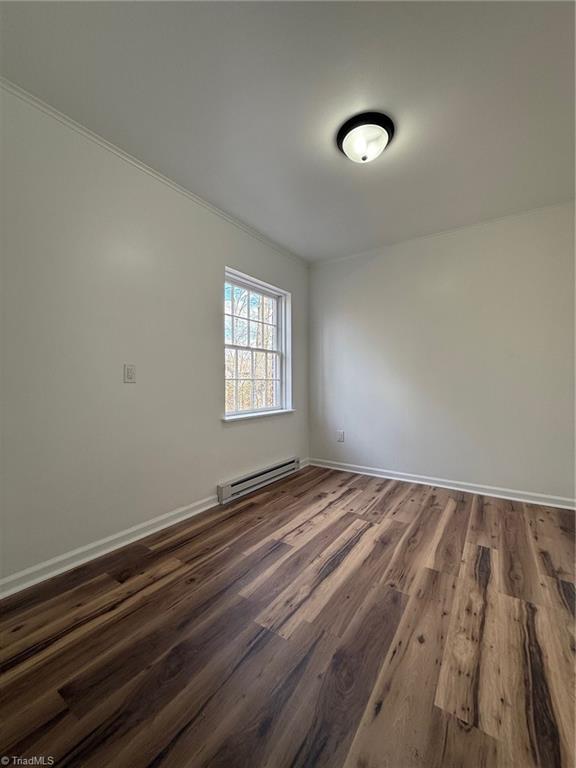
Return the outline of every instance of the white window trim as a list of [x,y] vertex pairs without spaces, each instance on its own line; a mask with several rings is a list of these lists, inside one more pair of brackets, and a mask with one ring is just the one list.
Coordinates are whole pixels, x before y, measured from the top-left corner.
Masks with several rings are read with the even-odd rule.
[[[289,292],[229,267],[225,267],[225,282],[231,282],[244,288],[250,289],[272,297],[277,300],[277,317],[278,351],[281,362],[280,397],[282,407],[230,413],[222,415],[222,420],[226,422],[243,421],[248,419],[294,412],[292,396],[292,339],[291,296]],[[224,311],[222,317],[222,338],[224,338]],[[250,347],[237,347],[244,349],[254,349]],[[223,375],[223,388],[225,385],[225,375]],[[223,345],[227,347],[235,347],[235,345]],[[223,402],[225,400],[223,391]]]

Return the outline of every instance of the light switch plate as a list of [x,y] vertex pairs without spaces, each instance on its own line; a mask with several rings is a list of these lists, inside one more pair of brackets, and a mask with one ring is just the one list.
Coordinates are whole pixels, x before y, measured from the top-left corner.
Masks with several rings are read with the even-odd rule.
[[344,430],[337,430],[336,433],[336,438],[337,442],[344,442]]
[[124,363],[124,376],[123,381],[128,384],[131,383],[136,383],[136,368],[134,364],[128,364]]

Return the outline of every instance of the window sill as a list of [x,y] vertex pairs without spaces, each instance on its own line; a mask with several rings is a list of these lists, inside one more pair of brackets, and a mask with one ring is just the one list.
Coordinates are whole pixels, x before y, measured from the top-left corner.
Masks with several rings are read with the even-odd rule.
[[295,409],[291,408],[289,409],[282,409],[270,411],[266,411],[242,414],[238,414],[222,417],[222,421],[227,422],[242,421],[254,418],[259,418],[290,413],[294,413]]

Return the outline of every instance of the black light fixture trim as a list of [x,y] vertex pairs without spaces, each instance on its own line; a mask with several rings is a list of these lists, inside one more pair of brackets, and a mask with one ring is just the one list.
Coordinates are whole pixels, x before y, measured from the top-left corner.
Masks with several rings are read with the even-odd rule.
[[395,132],[395,127],[393,121],[388,115],[378,112],[364,112],[354,116],[345,121],[338,131],[336,138],[336,142],[339,150],[346,156],[343,147],[343,143],[346,136],[354,129],[363,125],[377,125],[383,128],[388,135],[388,143],[386,149],[392,140]]

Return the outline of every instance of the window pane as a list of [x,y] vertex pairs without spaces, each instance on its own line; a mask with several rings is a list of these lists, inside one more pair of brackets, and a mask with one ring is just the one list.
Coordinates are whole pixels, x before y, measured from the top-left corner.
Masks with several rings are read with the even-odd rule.
[[236,350],[225,349],[225,379],[232,379],[236,378],[235,371],[235,366]]
[[262,348],[263,347],[264,331],[264,327],[261,323],[255,322],[250,322],[250,346]]
[[252,410],[252,381],[238,381],[238,411]]
[[236,411],[236,381],[226,381],[226,392],[225,407],[226,413],[228,413]]
[[266,373],[266,353],[262,352],[254,352],[254,377],[257,379],[263,379],[267,378]]
[[249,351],[238,350],[238,379],[245,379],[252,378],[251,359],[251,352]]
[[233,343],[232,330],[232,317],[225,317],[225,344],[229,344]]
[[248,291],[235,285],[234,287],[234,310],[232,314],[243,317],[248,317]]
[[242,414],[267,410],[275,410],[282,407],[284,394],[283,384],[280,380],[284,373],[284,359],[281,355],[287,354],[289,359],[290,351],[284,349],[285,336],[281,333],[283,322],[280,311],[284,309],[284,299],[260,288],[256,280],[238,277],[238,281],[226,269],[224,285],[225,345],[225,411],[227,415]]
[[274,326],[264,325],[263,328],[264,332],[263,347],[267,349],[276,350],[276,329]]
[[277,324],[276,314],[276,310],[277,300],[271,297],[263,296],[263,313],[264,315],[263,320],[267,323]]
[[248,321],[243,319],[234,317],[234,343],[238,345],[244,346],[248,346]]
[[259,293],[250,292],[250,318],[258,321],[262,321],[263,317],[263,310],[262,301],[263,297]]
[[277,383],[272,381],[266,381],[266,407],[279,407],[278,388]]
[[254,408],[259,409],[267,407],[266,404],[266,381],[256,381],[253,383],[254,391]]
[[279,372],[278,355],[271,353],[267,353],[267,373],[266,378],[271,379],[275,379],[279,378]]

